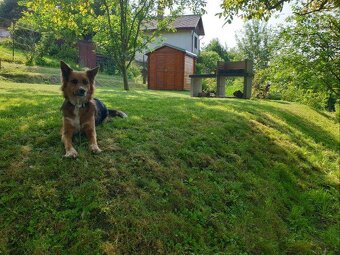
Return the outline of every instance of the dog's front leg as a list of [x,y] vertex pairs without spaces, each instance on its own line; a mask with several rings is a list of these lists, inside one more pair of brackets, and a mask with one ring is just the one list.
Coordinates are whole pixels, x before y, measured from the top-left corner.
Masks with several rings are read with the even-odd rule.
[[72,138],[75,130],[73,126],[69,124],[64,122],[64,124],[62,130],[62,140],[64,144],[66,152],[67,153],[63,156],[70,158],[76,158],[78,155],[77,151],[74,148],[72,144]]
[[101,151],[101,150],[98,146],[97,142],[96,133],[95,127],[94,120],[90,122],[85,124],[84,126],[84,130],[86,135],[89,140],[89,146],[90,150],[94,153],[100,153]]

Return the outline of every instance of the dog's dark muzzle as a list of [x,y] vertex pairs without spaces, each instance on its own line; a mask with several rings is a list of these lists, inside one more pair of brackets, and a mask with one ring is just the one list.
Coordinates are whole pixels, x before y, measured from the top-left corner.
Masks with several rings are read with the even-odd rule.
[[81,97],[86,96],[86,90],[82,88],[81,88],[76,92],[73,94],[76,96],[80,96]]

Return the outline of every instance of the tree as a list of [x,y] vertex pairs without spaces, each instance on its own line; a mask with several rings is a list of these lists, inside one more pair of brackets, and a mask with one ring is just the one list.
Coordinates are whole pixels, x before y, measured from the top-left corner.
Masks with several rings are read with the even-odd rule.
[[266,68],[268,65],[272,54],[272,50],[274,42],[273,37],[271,33],[267,27],[266,23],[258,21],[251,21],[244,25],[243,33],[241,33],[241,36],[236,36],[237,44],[239,50],[244,57],[253,61],[255,70],[262,69]]
[[339,97],[340,71],[339,50],[340,27],[338,19],[340,2],[336,0],[254,0],[250,1],[238,0],[224,0],[222,5],[223,11],[219,16],[224,16],[228,22],[231,22],[233,16],[238,15],[246,19],[269,19],[273,13],[281,11],[285,3],[290,3],[294,12],[280,34],[275,41],[275,49],[267,62],[266,58],[262,58],[267,65],[261,65],[263,68],[256,73],[257,82],[272,81],[274,90],[285,97],[283,99],[294,100],[311,105],[320,109],[327,103],[327,110],[334,110],[334,103]]
[[[21,17],[21,14],[24,9],[23,7],[18,5],[19,0],[2,0],[4,1],[0,1],[0,20],[2,19],[6,19],[12,21],[12,20],[16,20]],[[7,23],[8,26],[9,24],[9,22],[5,22]]]
[[216,39],[212,39],[209,43],[204,49],[206,51],[213,51],[217,53],[223,61],[230,61],[230,59],[227,51],[227,47],[222,46],[218,38],[214,38]]
[[296,14],[302,15],[306,15],[312,13],[324,11],[336,10],[340,6],[340,2],[337,0],[250,0],[252,1],[244,0],[224,0],[221,5],[223,12],[219,13],[220,16],[224,16],[229,23],[231,22],[234,16],[240,16],[245,19],[261,19],[268,20],[274,12],[282,11],[282,10],[285,3],[291,3],[293,6]]
[[197,64],[197,72],[200,73],[211,73],[215,71],[216,71],[216,66],[218,61],[223,61],[223,60],[219,55],[218,53],[214,51],[209,51],[205,50],[203,51],[202,51],[198,59]]
[[[146,45],[154,39],[161,31],[169,28],[169,24],[175,15],[182,11],[186,3],[193,11],[198,6],[205,6],[205,0],[161,0],[157,1],[151,0],[103,0],[99,1],[89,0],[82,0],[78,1],[74,0],[65,1],[49,0],[28,0],[23,3],[31,10],[25,13],[26,20],[36,20],[41,23],[42,27],[51,28],[61,34],[65,31],[70,31],[75,35],[79,37],[86,36],[90,37],[94,35],[93,39],[113,58],[123,78],[125,91],[129,89],[127,72],[131,64],[135,57],[136,52],[142,52]],[[150,34],[142,33],[148,22],[155,22],[158,28]],[[160,10],[159,5],[170,10],[170,15],[162,19],[155,19]]]
[[291,90],[295,92],[298,90],[309,91],[314,94],[314,98],[322,94],[325,99],[319,102],[319,108],[326,107],[330,112],[335,110],[334,105],[336,100],[340,95],[340,48],[338,43],[340,34],[339,30],[340,26],[335,14],[315,13],[316,14],[305,16],[298,16],[292,17],[288,27],[283,28],[280,37],[283,43],[279,54],[273,59],[268,78],[279,84],[281,89],[285,87],[287,90]]

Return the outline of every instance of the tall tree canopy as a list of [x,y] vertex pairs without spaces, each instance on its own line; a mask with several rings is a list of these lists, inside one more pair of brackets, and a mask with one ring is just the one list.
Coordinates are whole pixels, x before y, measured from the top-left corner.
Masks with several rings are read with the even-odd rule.
[[268,28],[266,23],[254,20],[246,23],[245,24],[241,35],[236,36],[237,44],[239,50],[243,57],[251,60],[254,62],[254,66],[256,70],[266,68],[272,55],[272,50],[275,42],[272,34]]

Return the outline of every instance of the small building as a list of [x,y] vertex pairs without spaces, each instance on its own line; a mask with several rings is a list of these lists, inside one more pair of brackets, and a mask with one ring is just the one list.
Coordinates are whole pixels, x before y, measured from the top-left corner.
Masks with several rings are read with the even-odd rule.
[[96,59],[95,44],[89,41],[85,40],[81,40],[80,42],[79,40],[77,45],[79,50],[79,64],[84,67],[92,68],[96,67]]
[[[185,15],[177,17],[172,23],[171,21],[168,26],[170,30],[163,31],[157,36],[153,42],[148,44],[147,47],[149,49],[154,49],[160,47],[164,44],[172,45],[178,47],[194,54],[199,55],[201,43],[200,44],[201,37],[205,35],[202,17],[198,15]],[[143,33],[151,35],[157,27],[157,19],[150,21],[144,25],[145,27]],[[137,52],[135,58],[137,62],[143,62],[147,59],[144,58],[145,52]]]
[[195,73],[195,65],[197,56],[196,55],[181,48],[176,47],[168,44],[165,44],[145,54],[148,56],[148,89],[163,90],[190,90],[191,84],[190,75]]

